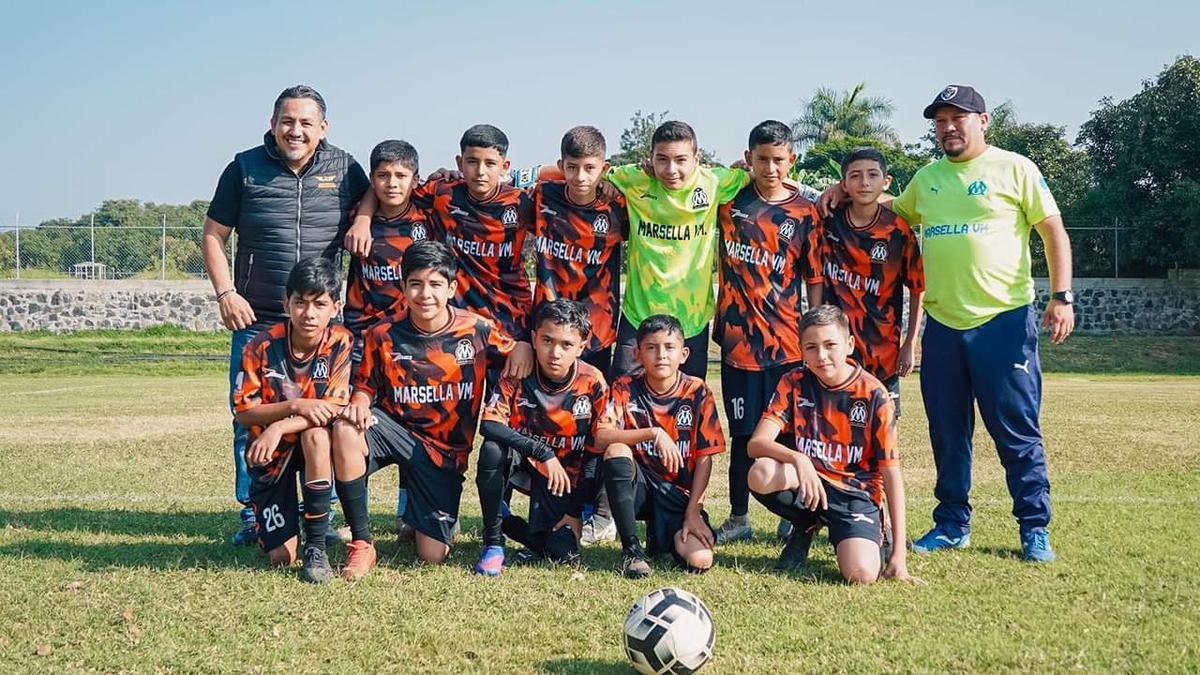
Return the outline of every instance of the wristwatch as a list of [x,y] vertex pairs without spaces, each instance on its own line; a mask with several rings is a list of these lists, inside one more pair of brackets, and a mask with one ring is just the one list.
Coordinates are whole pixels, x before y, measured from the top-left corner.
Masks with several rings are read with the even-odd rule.
[[1064,291],[1054,292],[1051,294],[1051,298],[1072,306],[1075,299],[1075,295],[1072,290],[1069,289]]

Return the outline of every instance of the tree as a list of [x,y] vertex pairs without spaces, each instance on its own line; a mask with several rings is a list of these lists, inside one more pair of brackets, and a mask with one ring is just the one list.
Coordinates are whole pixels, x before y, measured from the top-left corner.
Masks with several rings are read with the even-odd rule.
[[896,107],[886,98],[864,95],[865,82],[860,82],[853,90],[840,92],[828,87],[818,88],[811,99],[806,102],[799,117],[792,122],[793,139],[801,149],[817,144],[849,138],[872,139],[891,144],[899,144],[899,138],[889,121]]
[[[620,151],[610,156],[608,160],[613,166],[628,164],[641,164],[648,161],[651,157],[653,132],[664,122],[668,120],[668,110],[657,113],[643,113],[639,108],[630,119],[630,126],[622,131],[620,141]],[[701,162],[707,164],[719,164],[716,155],[711,151],[702,147],[699,149]]]
[[1187,54],[1164,68],[1154,80],[1144,81],[1142,91],[1120,103],[1106,97],[1088,121],[1083,124],[1078,140],[1093,161],[1095,184],[1084,203],[1096,213],[1121,221],[1121,271],[1139,274],[1160,274],[1170,267],[1200,267],[1200,209],[1196,205],[1200,190],[1200,60]]
[[894,195],[898,195],[908,183],[916,171],[929,162],[929,157],[914,146],[908,148],[886,143],[873,138],[845,137],[840,139],[823,142],[809,147],[797,165],[804,177],[813,176],[819,177],[806,183],[816,187],[823,188],[841,178],[841,162],[854,150],[861,147],[874,147],[883,154],[888,163],[888,173],[893,176],[893,183],[889,192]]

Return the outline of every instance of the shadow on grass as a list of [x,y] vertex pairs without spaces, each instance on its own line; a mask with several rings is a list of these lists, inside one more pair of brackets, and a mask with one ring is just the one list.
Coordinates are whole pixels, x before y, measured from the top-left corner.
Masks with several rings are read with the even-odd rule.
[[561,674],[566,675],[570,674],[615,673],[627,674],[632,670],[629,661],[608,661],[597,659],[576,659],[562,658],[542,662],[539,666],[539,671],[556,675]]
[[1023,553],[1021,549],[1017,548],[992,546],[973,546],[969,549],[979,554],[987,555],[1006,560],[1015,561],[1022,561],[1023,557]]

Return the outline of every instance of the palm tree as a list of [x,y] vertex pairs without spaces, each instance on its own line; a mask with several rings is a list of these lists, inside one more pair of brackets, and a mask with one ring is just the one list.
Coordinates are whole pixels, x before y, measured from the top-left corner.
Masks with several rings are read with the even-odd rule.
[[801,149],[816,144],[848,137],[876,139],[891,144],[900,142],[898,135],[888,122],[896,106],[883,97],[864,96],[865,82],[860,82],[853,90],[840,92],[828,87],[818,88],[811,99],[805,103],[801,116],[792,122],[793,139]]

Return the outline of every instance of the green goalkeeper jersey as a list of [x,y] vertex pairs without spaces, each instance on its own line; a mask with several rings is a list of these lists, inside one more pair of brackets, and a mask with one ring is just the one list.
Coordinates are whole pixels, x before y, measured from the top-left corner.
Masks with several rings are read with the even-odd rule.
[[681,322],[686,337],[690,338],[702,332],[715,313],[714,285],[718,206],[733,199],[751,180],[749,174],[739,169],[699,167],[684,188],[667,191],[656,178],[648,175],[637,165],[624,165],[613,169],[607,178],[626,196],[630,222],[627,281],[622,310],[625,319],[635,327],[653,314],[670,314]]

